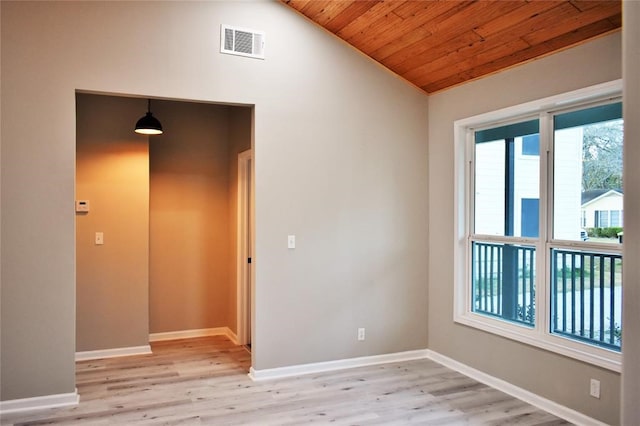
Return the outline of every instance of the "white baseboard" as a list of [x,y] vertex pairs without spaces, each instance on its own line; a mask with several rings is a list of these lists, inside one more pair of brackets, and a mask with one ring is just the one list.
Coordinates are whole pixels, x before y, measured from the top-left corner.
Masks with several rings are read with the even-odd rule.
[[217,328],[198,329],[175,331],[171,332],[153,333],[149,335],[149,342],[154,342],[201,337],[221,335],[227,336],[231,341],[237,344],[237,336],[231,331],[229,327],[215,327]]
[[[160,333],[154,333],[149,335],[149,342],[155,342],[218,335],[222,335],[226,336],[235,344],[237,344],[237,336],[227,327],[217,327],[219,328],[199,329]],[[145,345],[141,346],[89,351],[76,352],[75,357],[75,361],[81,361],[108,358],[137,355],[147,355],[152,353],[150,345]]]
[[308,374],[346,369],[380,364],[405,361],[412,360],[423,359],[427,357],[427,350],[416,350],[410,351],[379,355],[369,356],[322,362],[267,369],[257,370],[251,366],[249,376],[253,381],[258,381],[282,378]]
[[76,352],[75,357],[75,361],[83,361],[97,359],[119,357],[137,355],[146,355],[152,353],[150,345],[141,346],[118,348],[100,350]]
[[28,398],[17,399],[4,401],[0,401],[0,415],[19,413],[31,411],[77,405],[79,402],[79,396],[76,389],[73,393],[58,394]]
[[595,419],[531,392],[471,367],[431,350],[427,350],[427,358],[440,364],[505,393],[521,400],[568,421],[574,424],[585,426],[606,426],[606,424]]

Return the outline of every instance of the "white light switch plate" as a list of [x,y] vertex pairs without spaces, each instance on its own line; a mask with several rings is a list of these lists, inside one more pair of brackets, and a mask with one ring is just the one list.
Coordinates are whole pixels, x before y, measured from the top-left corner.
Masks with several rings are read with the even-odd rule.
[[595,379],[591,379],[590,382],[590,396],[600,399],[600,381]]
[[295,249],[295,235],[288,235],[288,248],[291,249]]
[[104,236],[103,232],[96,232],[95,235],[95,244],[98,245],[103,245],[104,243]]

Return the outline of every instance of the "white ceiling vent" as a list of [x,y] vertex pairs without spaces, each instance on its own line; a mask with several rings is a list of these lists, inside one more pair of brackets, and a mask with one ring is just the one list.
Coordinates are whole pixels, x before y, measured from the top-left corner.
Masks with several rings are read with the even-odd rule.
[[264,59],[264,52],[265,32],[243,28],[234,27],[227,25],[221,25],[221,53]]

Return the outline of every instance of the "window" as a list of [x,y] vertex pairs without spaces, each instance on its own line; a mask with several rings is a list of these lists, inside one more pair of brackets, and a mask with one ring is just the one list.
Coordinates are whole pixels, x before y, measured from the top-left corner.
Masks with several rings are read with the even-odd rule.
[[615,235],[588,236],[585,228],[592,217],[597,227],[613,227],[622,224],[622,211],[611,207],[622,202],[622,138],[623,126],[618,82],[600,86],[456,122],[456,213],[457,223],[455,321],[619,371],[620,367],[622,283],[622,248]]
[[[606,103],[589,107],[578,107],[566,112],[553,114],[553,203],[550,207],[553,212],[553,235],[551,250],[551,295],[551,332],[573,339],[619,351],[621,344],[622,281],[621,277],[622,259],[621,250],[610,251],[592,247],[570,244],[563,242],[579,239],[578,217],[581,207],[582,194],[588,191],[602,193],[599,203],[623,202],[617,195],[614,202],[606,196],[622,186],[622,145],[623,137],[622,104],[618,102]],[[614,226],[613,220],[618,221],[619,216],[610,210],[596,210],[596,226],[603,228]],[[610,238],[600,235],[599,242],[619,245],[615,234]]]
[[610,226],[613,227],[621,227],[622,224],[621,219],[621,211],[619,210],[611,210],[610,213]]
[[539,134],[534,134],[532,135],[528,135],[523,137],[522,142],[522,155],[528,155],[539,156]]
[[614,225],[610,225],[610,211],[606,210],[600,210],[595,212],[595,225],[596,227],[605,228]]
[[[539,231],[539,161],[526,161],[515,155],[518,150],[524,152],[525,140],[538,140],[539,121],[535,119],[474,131],[474,222],[474,234],[471,239],[472,261],[472,311],[497,317],[527,326],[533,326],[535,314],[535,268],[536,248],[520,238],[526,237],[537,238]],[[487,239],[481,235],[492,236]]]
[[595,227],[603,228],[610,227],[622,227],[622,210],[596,210],[594,216],[595,216],[594,221]]
[[604,228],[609,226],[609,212],[605,210],[598,210],[596,211],[595,212],[595,218],[594,222],[596,227]]

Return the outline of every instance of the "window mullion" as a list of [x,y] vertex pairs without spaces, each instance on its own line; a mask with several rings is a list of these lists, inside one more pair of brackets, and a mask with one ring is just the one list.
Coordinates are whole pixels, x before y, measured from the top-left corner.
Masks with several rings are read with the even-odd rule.
[[549,290],[550,280],[549,267],[550,263],[548,243],[551,239],[553,187],[553,152],[552,148],[553,140],[553,132],[551,116],[544,112],[539,115],[540,129],[540,190],[539,238],[537,247],[536,302],[536,309],[535,328],[538,333],[543,335],[548,333],[548,323],[550,316]]
[[[464,188],[464,197],[466,208],[466,214],[464,220],[464,233],[467,237],[464,242],[465,252],[465,277],[464,290],[465,294],[463,302],[465,312],[472,312],[472,301],[471,297],[472,291],[472,264],[473,260],[470,255],[472,246],[470,237],[475,231],[475,179],[474,166],[475,162],[474,135],[473,129],[467,128],[464,134],[464,166],[466,169],[467,177]],[[455,225],[459,227],[460,223]]]

